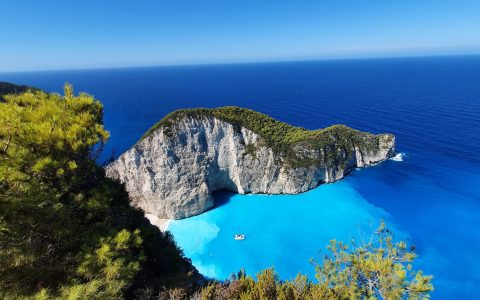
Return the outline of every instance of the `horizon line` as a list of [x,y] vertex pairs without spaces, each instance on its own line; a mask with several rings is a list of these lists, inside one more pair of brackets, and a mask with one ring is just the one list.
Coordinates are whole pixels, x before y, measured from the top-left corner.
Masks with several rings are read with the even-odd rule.
[[4,71],[0,71],[0,74],[25,73],[46,72],[78,71],[101,70],[133,69],[150,68],[175,67],[202,66],[242,65],[255,64],[285,63],[306,62],[337,61],[366,60],[398,59],[419,58],[463,57],[470,56],[480,56],[480,52],[476,53],[444,54],[429,54],[421,55],[423,54],[402,55],[380,56],[365,57],[357,56],[348,57],[314,58],[305,58],[301,59],[287,58],[283,59],[261,60],[242,61],[220,62],[209,62],[187,63],[171,63],[144,65],[132,65],[104,67],[83,67],[62,68],[40,69]]

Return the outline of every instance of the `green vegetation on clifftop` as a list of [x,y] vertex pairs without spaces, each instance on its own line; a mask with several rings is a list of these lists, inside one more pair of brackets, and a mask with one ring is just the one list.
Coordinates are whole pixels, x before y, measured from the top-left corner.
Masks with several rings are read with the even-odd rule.
[[[343,125],[336,125],[322,129],[310,130],[300,127],[296,127],[277,120],[267,115],[248,109],[230,106],[212,109],[204,108],[186,109],[175,111],[167,115],[144,134],[142,141],[158,129],[162,129],[166,134],[170,134],[173,126],[180,120],[188,117],[192,118],[213,117],[231,124],[238,129],[243,127],[252,131],[259,135],[268,147],[281,156],[292,166],[305,166],[324,163],[328,165],[343,160],[344,156],[340,158],[337,149],[341,149],[350,154],[356,146],[363,151],[371,152],[377,150],[380,146],[379,136],[355,130]],[[297,148],[322,152],[317,155],[310,155],[302,152]],[[393,139],[392,135],[386,136]]]
[[102,125],[103,109],[101,103],[88,94],[73,95],[72,87],[66,84],[64,96],[37,91],[5,96],[5,102],[0,102],[0,299],[21,299],[33,297],[37,299],[112,299],[133,298],[148,299],[168,289],[181,288],[186,291],[195,288],[200,276],[175,245],[171,235],[162,233],[143,216],[143,212],[130,206],[127,192],[121,184],[105,177],[103,168],[97,165],[95,160],[109,135]]

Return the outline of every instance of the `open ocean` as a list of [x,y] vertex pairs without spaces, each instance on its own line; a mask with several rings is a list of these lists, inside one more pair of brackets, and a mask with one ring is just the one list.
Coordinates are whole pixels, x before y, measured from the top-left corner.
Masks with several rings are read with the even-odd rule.
[[[112,135],[102,159],[118,155],[133,145],[147,129],[169,112],[181,108],[235,105],[254,109],[293,125],[314,129],[340,123],[372,133],[390,132],[396,135],[398,159],[356,171],[345,179],[299,195],[238,195],[222,192],[216,195],[217,208],[199,216],[171,223],[169,229],[184,252],[203,274],[223,280],[243,267],[249,275],[273,265],[282,279],[292,278],[300,271],[313,278],[314,271],[309,258],[321,259],[329,240],[335,238],[347,241],[365,234],[383,218],[399,237],[407,239],[415,246],[418,258],[414,266],[433,276],[435,288],[432,299],[480,299],[480,56],[451,57],[351,60],[225,65],[214,65],[16,73],[0,73],[0,80],[39,87],[47,91],[61,91],[65,81],[73,83],[76,91],[86,91],[104,103],[105,125]],[[245,241],[233,241],[234,233],[246,233]]]

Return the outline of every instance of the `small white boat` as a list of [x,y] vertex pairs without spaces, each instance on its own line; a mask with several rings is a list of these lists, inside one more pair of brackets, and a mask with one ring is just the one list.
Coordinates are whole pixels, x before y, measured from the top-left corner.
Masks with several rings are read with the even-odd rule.
[[243,240],[245,239],[245,235],[243,234],[235,234],[234,237],[235,240]]

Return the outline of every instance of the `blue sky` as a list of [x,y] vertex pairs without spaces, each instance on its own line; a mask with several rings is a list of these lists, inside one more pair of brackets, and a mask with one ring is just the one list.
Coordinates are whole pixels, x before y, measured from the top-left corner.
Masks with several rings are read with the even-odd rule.
[[188,1],[176,0],[163,1],[157,0],[80,0],[74,1],[2,0],[0,4],[0,71],[139,66],[174,64],[219,63],[288,60],[425,55],[480,54],[480,0],[318,0],[314,1],[246,0],[223,0],[219,1],[197,0]]

